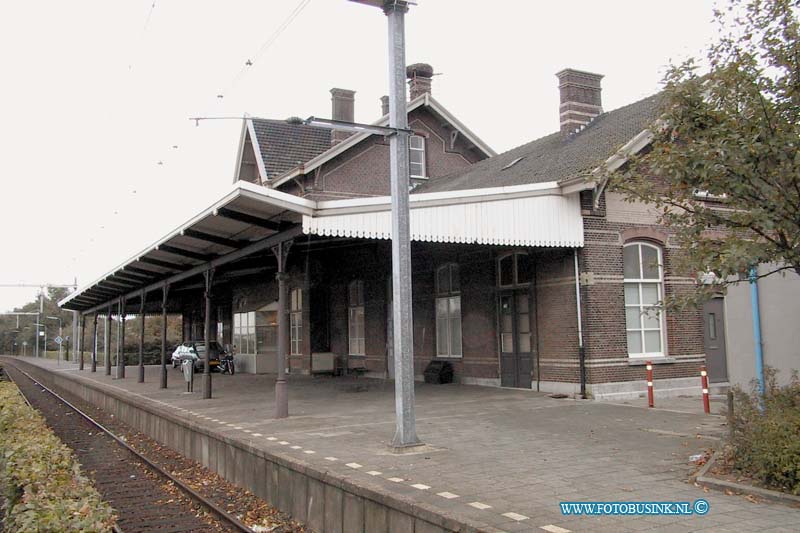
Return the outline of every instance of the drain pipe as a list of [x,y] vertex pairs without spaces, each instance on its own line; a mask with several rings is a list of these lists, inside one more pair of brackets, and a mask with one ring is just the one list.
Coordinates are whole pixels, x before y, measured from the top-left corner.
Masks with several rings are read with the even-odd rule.
[[763,360],[763,351],[760,312],[758,281],[758,274],[757,267],[753,266],[749,272],[749,280],[751,291],[751,300],[752,316],[754,335],[755,360],[756,368],[756,375],[758,382],[759,405],[763,412],[763,401],[765,390],[765,382]]
[[578,249],[574,247],[574,252],[573,256],[574,260],[575,284],[577,319],[578,349],[579,356],[580,378],[580,393],[582,399],[586,399],[586,378],[585,351],[583,337],[580,286],[579,268],[578,257]]

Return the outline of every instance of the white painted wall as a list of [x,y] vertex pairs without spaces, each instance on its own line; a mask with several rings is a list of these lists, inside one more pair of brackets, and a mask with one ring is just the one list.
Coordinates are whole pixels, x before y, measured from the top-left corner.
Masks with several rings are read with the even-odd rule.
[[[791,371],[800,369],[800,276],[793,272],[786,270],[786,275],[776,274],[758,281],[763,345],[764,363],[777,369],[779,382],[786,383],[790,379]],[[749,382],[755,378],[755,351],[753,337],[754,333],[752,319],[750,289],[749,283],[743,282],[729,288],[725,301],[728,371],[730,383],[749,387]],[[765,273],[774,268],[768,265],[759,268],[759,273]]]

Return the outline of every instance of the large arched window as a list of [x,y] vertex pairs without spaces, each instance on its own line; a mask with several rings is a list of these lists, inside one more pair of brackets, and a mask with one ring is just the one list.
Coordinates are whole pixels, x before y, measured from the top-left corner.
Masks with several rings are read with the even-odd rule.
[[353,280],[348,287],[348,321],[349,355],[365,355],[365,323],[364,284],[363,280]]
[[632,242],[623,247],[624,291],[628,353],[630,357],[658,357],[664,355],[664,322],[663,313],[658,307],[663,298],[663,265],[661,248],[645,242]]
[[290,292],[290,355],[298,355],[302,353],[302,289],[298,288],[294,288]]
[[451,263],[439,267],[436,271],[436,323],[437,357],[462,357],[461,303],[459,269],[457,264]]

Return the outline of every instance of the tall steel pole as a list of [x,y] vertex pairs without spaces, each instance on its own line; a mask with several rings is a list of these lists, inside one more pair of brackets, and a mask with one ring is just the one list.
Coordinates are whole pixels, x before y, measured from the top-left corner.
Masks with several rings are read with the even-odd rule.
[[[408,146],[409,138],[407,133],[398,133],[390,137],[390,146],[392,245],[392,272],[395,375],[396,430],[392,443],[393,447],[399,448],[420,445],[415,425],[415,408],[412,303],[412,285],[409,198],[410,175]],[[405,78],[406,80],[404,16],[408,9],[405,2],[385,2],[384,11],[388,19],[389,73],[389,126],[398,129],[408,129]]]

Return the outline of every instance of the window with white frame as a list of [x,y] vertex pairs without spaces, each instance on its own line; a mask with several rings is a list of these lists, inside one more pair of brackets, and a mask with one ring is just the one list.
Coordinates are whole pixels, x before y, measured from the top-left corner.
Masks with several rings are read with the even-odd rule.
[[348,286],[348,328],[349,350],[349,355],[365,355],[365,320],[364,297],[364,285],[363,280],[354,280]]
[[290,355],[298,355],[302,353],[302,289],[296,288],[291,290],[290,295]]
[[249,354],[256,353],[256,345],[255,312],[246,312],[242,313],[235,313],[233,316],[233,344],[236,346],[238,353]]
[[663,268],[661,248],[651,244],[642,242],[628,243],[623,249],[624,292],[628,353],[630,357],[656,357],[664,355],[664,319],[662,310],[658,306],[662,300],[663,288]]
[[459,266],[451,263],[439,267],[436,271],[436,323],[437,357],[447,357],[458,358],[462,357],[461,299],[460,292]]
[[426,163],[425,138],[417,135],[411,135],[409,138],[409,152],[410,174],[410,178],[426,178]]
[[218,307],[217,310],[216,333],[216,338],[219,346],[224,346],[224,318],[226,314],[229,310],[224,307]]

